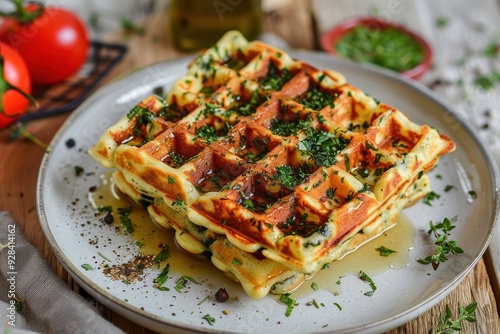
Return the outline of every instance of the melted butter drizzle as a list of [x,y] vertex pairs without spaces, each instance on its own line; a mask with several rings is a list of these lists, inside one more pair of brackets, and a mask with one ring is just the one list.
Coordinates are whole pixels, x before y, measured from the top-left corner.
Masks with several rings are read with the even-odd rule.
[[[111,206],[113,210],[114,220],[110,227],[115,229],[118,234],[123,234],[124,229],[119,220],[118,208],[132,207],[132,211],[129,216],[134,228],[133,232],[129,234],[135,246],[135,252],[144,255],[157,255],[162,249],[164,245],[169,245],[170,256],[164,263],[170,263],[171,272],[177,275],[184,275],[193,277],[197,282],[201,282],[207,277],[214,277],[227,281],[227,285],[235,287],[235,283],[228,278],[207,259],[201,258],[188,254],[177,246],[175,240],[174,229],[168,230],[155,224],[145,209],[134,204],[118,191],[111,176],[112,171],[101,175],[102,186],[87,194],[89,201],[94,208],[106,206]],[[316,283],[320,289],[329,291],[335,294],[340,293],[341,284],[336,283],[347,275],[359,275],[360,270],[370,275],[379,274],[392,269],[402,268],[409,265],[409,254],[414,245],[413,241],[415,233],[414,228],[408,218],[400,214],[396,225],[376,238],[364,244],[354,251],[346,255],[340,260],[330,263],[328,268],[321,270],[298,288],[291,293],[294,298],[301,298],[311,295],[314,291],[311,287],[312,282]],[[395,251],[387,257],[381,256],[377,249],[380,245]],[[239,290],[244,294],[243,289]]]
[[[168,230],[154,223],[146,209],[138,206],[134,203],[126,198],[116,187],[113,180],[111,171],[100,176],[102,185],[94,191],[88,193],[88,200],[95,209],[99,207],[111,206],[113,210],[114,222],[110,224],[110,228],[114,228],[118,234],[126,234],[123,227],[120,222],[119,217],[118,208],[131,207],[132,210],[129,216],[135,231],[127,235],[130,237],[135,248],[130,247],[130,253],[138,253],[142,255],[158,255],[165,245],[169,245],[170,256],[164,263],[170,263],[170,272],[179,275],[184,275],[193,277],[197,282],[201,282],[205,277],[217,275],[225,278],[225,275],[215,268],[208,259],[200,258],[189,254],[178,248],[175,242],[174,229]],[[161,268],[164,268],[165,264],[161,263]],[[158,267],[154,264],[153,268]]]
[[[294,298],[300,298],[311,294],[313,291],[311,287],[312,282],[316,283],[320,289],[329,291],[336,295],[340,293],[342,285],[341,282],[343,277],[350,275],[359,276],[360,270],[369,275],[381,274],[389,270],[401,268],[408,266],[410,262],[409,258],[410,252],[414,247],[414,242],[415,230],[411,222],[404,214],[399,214],[396,225],[374,239],[369,241],[361,246],[356,250],[349,253],[340,260],[334,261],[328,265],[328,268],[321,270],[314,276],[304,283],[296,290],[291,293]],[[383,246],[396,252],[391,254],[386,257],[381,255],[376,249]]]

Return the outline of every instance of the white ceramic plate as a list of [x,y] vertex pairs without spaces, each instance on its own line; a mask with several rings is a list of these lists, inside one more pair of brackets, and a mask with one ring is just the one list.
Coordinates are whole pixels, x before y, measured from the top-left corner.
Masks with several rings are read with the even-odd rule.
[[[398,249],[399,268],[390,269],[386,259],[378,255],[381,269],[350,256],[321,272],[321,276],[306,283],[300,292],[291,295],[299,302],[289,317],[285,316],[286,306],[275,298],[267,297],[262,300],[251,300],[237,284],[232,283],[224,276],[198,260],[193,260],[192,265],[202,268],[187,273],[201,284],[189,282],[181,294],[174,289],[174,281],[184,273],[182,268],[172,268],[166,291],[155,290],[152,281],[160,272],[155,268],[147,271],[142,282],[127,284],[109,279],[102,272],[102,263],[111,265],[130,258],[135,251],[133,236],[121,235],[97,219],[86,198],[89,188],[99,184],[99,175],[105,171],[86,152],[96,141],[100,134],[158,86],[167,88],[186,72],[187,58],[152,65],[98,91],[73,113],[54,138],[41,166],[37,191],[38,211],[42,228],[56,255],[75,280],[100,302],[136,322],[160,332],[247,332],[325,333],[382,332],[403,324],[416,317],[444,298],[466,275],[481,257],[487,246],[497,219],[499,176],[492,159],[471,128],[446,105],[425,88],[385,71],[333,59],[327,55],[308,52],[293,52],[295,57],[305,60],[322,69],[333,69],[344,73],[348,81],[371,95],[401,110],[418,123],[427,123],[450,135],[457,145],[457,151],[444,157],[430,174],[433,190],[442,196],[434,201],[432,207],[421,202],[403,211],[409,222],[406,240],[412,249]],[[429,221],[437,222],[458,216],[452,236],[464,250],[465,254],[453,255],[434,272],[431,267],[419,264],[416,260],[432,253],[434,249],[433,240],[427,236]],[[364,270],[378,287],[372,297],[363,294],[371,289],[367,283],[341,269],[349,264],[356,271]],[[215,302],[214,293],[221,287],[226,287],[231,298],[225,303]],[[389,236],[379,242],[390,248],[396,241]],[[88,175],[75,176],[74,166],[81,166]],[[71,137],[77,145],[69,149],[65,143]],[[212,325],[203,317],[208,314],[216,320]],[[473,201],[467,194],[472,190],[478,195]],[[455,186],[449,193],[443,190],[448,184]],[[90,264],[95,270],[85,270],[81,265]],[[376,244],[369,244],[370,252],[375,253]],[[319,290],[311,289],[311,282],[317,283]],[[99,256],[98,252],[109,258],[110,263]],[[401,261],[408,264],[401,267]]]

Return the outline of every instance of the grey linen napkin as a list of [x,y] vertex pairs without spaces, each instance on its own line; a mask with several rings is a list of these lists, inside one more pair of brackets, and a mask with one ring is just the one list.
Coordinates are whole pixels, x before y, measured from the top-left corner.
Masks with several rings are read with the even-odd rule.
[[[74,334],[83,333],[124,333],[106,320],[98,313],[94,306],[72,290],[56,275],[34,247],[25,240],[19,227],[7,212],[0,212],[0,313],[1,317],[0,326],[4,333],[70,333]],[[15,307],[15,298],[23,299],[22,309],[19,313]]]

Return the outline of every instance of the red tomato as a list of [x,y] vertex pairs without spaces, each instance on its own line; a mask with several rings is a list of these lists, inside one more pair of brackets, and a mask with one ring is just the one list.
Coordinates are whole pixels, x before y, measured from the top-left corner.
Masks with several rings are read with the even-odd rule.
[[[6,44],[0,42],[0,53],[4,59],[3,72],[4,70],[4,79],[11,85],[16,87],[29,94],[31,91],[31,82],[28,70],[26,64],[19,54]],[[4,112],[0,114],[0,128],[4,127],[13,122],[25,111],[30,101],[20,93],[9,88],[4,94],[1,102],[3,107]]]
[[[12,46],[25,60],[30,72],[33,83],[42,84],[49,84],[61,82],[77,72],[86,61],[89,50],[89,36],[85,25],[73,12],[57,7],[47,6],[39,17],[28,23],[21,23],[11,18],[7,18],[0,24],[0,40]],[[35,5],[30,5],[25,8],[29,13],[34,11],[39,7]]]

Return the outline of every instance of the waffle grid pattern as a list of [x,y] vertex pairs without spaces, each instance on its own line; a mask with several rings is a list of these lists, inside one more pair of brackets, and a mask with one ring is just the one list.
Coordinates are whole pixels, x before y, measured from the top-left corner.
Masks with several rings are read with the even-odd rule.
[[[140,103],[125,117],[107,131],[90,151],[91,155],[106,166],[117,168],[122,191],[138,198],[144,195],[155,199],[150,211],[155,219],[176,229],[179,244],[196,254],[210,250],[214,264],[240,281],[247,291],[260,287],[258,299],[278,282],[291,277],[297,282],[321,269],[323,265],[339,258],[358,244],[359,236],[373,237],[393,224],[400,210],[412,200],[424,196],[429,189],[425,173],[437,163],[439,156],[453,150],[454,143],[427,125],[417,125],[396,109],[380,102],[347,83],[339,72],[319,70],[261,42],[247,42],[238,32],[229,32],[213,47],[200,54],[190,65],[186,76],[177,81],[165,99],[153,95]],[[268,263],[274,279],[257,282],[230,263],[236,257],[254,256],[256,262],[244,269]]]

